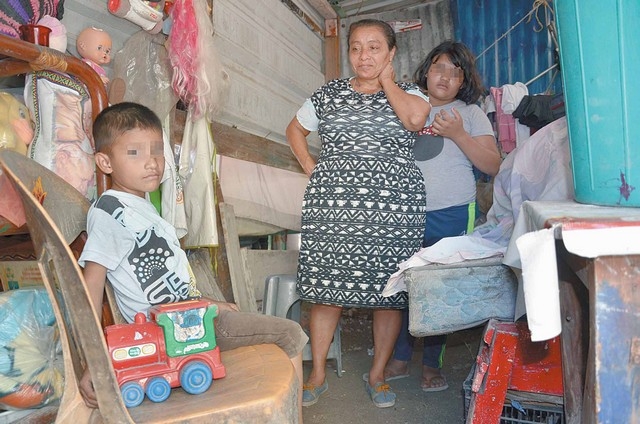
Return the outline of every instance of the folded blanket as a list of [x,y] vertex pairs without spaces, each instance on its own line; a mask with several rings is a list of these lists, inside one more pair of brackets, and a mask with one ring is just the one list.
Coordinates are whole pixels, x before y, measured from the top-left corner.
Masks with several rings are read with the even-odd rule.
[[20,38],[19,27],[25,24],[36,24],[40,19],[46,15],[62,19],[64,0],[3,0],[0,4],[0,33],[15,38]]

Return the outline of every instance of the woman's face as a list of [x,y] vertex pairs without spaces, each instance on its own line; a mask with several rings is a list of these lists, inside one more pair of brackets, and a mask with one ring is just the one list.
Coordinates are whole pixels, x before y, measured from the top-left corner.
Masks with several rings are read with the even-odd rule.
[[356,29],[352,32],[349,42],[349,59],[356,76],[363,79],[376,79],[387,64],[391,62],[395,53],[396,47],[390,50],[386,39],[382,30],[375,26],[364,26]]
[[426,76],[428,96],[432,105],[437,106],[447,104],[454,101],[461,86],[464,81],[464,73],[462,69],[454,65],[447,54],[441,54],[430,66]]

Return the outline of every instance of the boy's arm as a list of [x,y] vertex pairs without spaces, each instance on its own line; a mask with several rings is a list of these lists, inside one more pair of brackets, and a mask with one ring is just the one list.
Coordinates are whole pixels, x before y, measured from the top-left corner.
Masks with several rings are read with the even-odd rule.
[[89,292],[91,301],[97,314],[99,322],[101,318],[103,298],[105,283],[106,282],[107,270],[104,266],[97,263],[96,262],[86,261],[83,273]]
[[[105,267],[95,262],[87,261],[84,268],[83,273],[89,292],[91,301],[97,314],[99,322],[101,318],[104,288],[105,284],[107,271]],[[98,404],[88,368],[86,368],[79,384],[79,390],[87,406],[91,408],[97,408]]]

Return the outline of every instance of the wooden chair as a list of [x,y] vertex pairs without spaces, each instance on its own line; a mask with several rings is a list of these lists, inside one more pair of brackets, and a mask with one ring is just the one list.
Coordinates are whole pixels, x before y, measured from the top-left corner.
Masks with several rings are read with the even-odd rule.
[[[31,184],[37,180],[31,172],[37,170],[45,192],[64,190],[52,172],[25,157],[10,151],[0,151],[0,166],[17,190],[23,203],[38,262],[54,311],[59,328],[64,361],[64,391],[56,419],[57,423],[169,423],[186,422],[193,423],[230,422],[297,423],[297,381],[294,370],[285,353],[274,345],[257,345],[223,352],[222,359],[227,371],[227,377],[214,381],[209,391],[199,395],[189,395],[181,389],[174,389],[170,397],[161,404],[155,404],[147,399],[139,407],[127,409],[124,405],[107,350],[100,323],[93,307],[80,269],[62,231],[32,192]],[[84,363],[91,370],[100,410],[94,410],[86,407],[79,393],[78,382],[83,373]],[[76,204],[60,207],[62,221],[73,220],[74,213],[65,214],[66,210],[79,209]],[[61,224],[61,228],[72,228],[71,224]]]

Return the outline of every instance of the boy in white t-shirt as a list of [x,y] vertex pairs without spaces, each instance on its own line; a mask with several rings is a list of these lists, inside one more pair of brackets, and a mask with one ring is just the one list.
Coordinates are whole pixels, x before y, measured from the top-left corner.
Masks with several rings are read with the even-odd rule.
[[[96,310],[100,314],[106,277],[112,283],[119,310],[128,322],[132,322],[137,312],[145,312],[153,305],[174,302],[200,296],[185,253],[181,248],[174,227],[162,218],[144,195],[159,188],[164,167],[162,126],[159,118],[149,109],[137,103],[118,103],[102,111],[98,116],[93,126],[96,151],[95,164],[106,174],[111,176],[112,185],[91,207],[88,214],[87,228],[88,238],[79,260]],[[274,343],[287,353],[297,373],[300,384],[298,405],[301,423],[302,365],[302,350],[309,339],[297,322],[291,320],[254,313],[239,312],[236,304],[217,302],[219,314],[214,323],[217,342],[222,351],[248,345]],[[98,406],[88,369],[80,382],[81,393],[87,405],[94,408]]]

